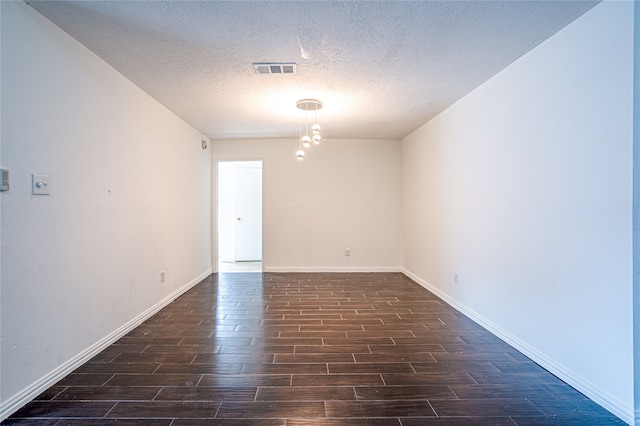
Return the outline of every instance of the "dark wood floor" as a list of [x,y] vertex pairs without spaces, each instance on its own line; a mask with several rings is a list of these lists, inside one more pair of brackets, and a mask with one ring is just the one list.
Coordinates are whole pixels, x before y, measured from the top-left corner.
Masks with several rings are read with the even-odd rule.
[[2,424],[74,425],[116,424],[121,425],[341,425],[547,425],[618,425],[622,422],[401,274],[230,274],[213,275],[207,279],[14,414]]

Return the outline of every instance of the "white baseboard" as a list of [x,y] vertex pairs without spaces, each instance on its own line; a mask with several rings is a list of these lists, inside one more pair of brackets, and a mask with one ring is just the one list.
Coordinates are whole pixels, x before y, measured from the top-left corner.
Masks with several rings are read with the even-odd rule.
[[[533,360],[540,365],[630,425],[634,423],[634,410],[592,384],[588,381],[506,331],[411,272],[401,267],[325,267],[321,268],[307,267],[267,267],[266,272],[401,272],[469,318]],[[139,315],[24,389],[0,404],[0,421],[5,419],[34,398],[142,323],[211,274],[213,270],[208,270]]]
[[515,336],[511,334],[437,288],[406,269],[402,268],[402,272],[417,283],[490,332],[531,359],[535,362],[621,419],[631,425],[634,421],[633,407],[628,407],[620,401],[577,374]]
[[0,404],[0,421],[5,419],[50,387],[92,358],[113,343],[134,329],[197,284],[212,273],[211,268],[198,276],[151,307],[81,352],[66,362],[59,366],[19,392]]
[[284,272],[305,273],[370,273],[393,272],[397,273],[404,272],[400,266],[392,267],[352,267],[354,266],[340,267],[333,266],[329,267],[302,267],[284,266],[282,267],[264,267],[263,272],[286,273]]

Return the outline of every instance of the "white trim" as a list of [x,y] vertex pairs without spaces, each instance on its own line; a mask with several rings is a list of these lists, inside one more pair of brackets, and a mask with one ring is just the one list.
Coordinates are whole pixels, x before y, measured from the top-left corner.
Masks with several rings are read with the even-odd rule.
[[50,387],[79,367],[113,343],[131,331],[179,297],[207,277],[212,274],[212,268],[204,272],[151,307],[93,344],[69,360],[54,369],[33,383],[0,404],[0,421],[5,419]]
[[590,382],[515,336],[466,306],[431,284],[406,269],[402,268],[404,274],[466,316],[544,368],[607,410],[629,424],[633,424],[634,415],[632,407],[627,407],[624,403],[605,392]]
[[391,266],[387,267],[338,267],[334,266],[324,267],[289,267],[285,266],[281,267],[263,267],[263,272],[284,273],[284,272],[305,273],[319,273],[323,272],[328,273],[352,273],[356,272],[365,273],[369,272],[372,273],[393,272],[398,273],[402,273],[403,271],[402,267],[398,266],[394,267]]

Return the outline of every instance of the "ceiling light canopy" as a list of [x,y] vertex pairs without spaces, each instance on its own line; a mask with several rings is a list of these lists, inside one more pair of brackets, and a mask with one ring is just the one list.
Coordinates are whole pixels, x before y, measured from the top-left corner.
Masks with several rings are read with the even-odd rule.
[[[297,158],[301,161],[305,156],[305,152],[303,148],[309,148],[313,145],[319,145],[322,139],[320,134],[321,128],[317,121],[317,111],[323,107],[322,101],[315,99],[301,99],[296,102],[296,107],[301,111],[299,123],[299,149],[296,154]],[[311,137],[309,130],[309,114],[314,113],[314,122],[311,127]],[[305,130],[303,135],[303,121]]]
[[296,102],[296,107],[301,110],[308,111],[315,111],[320,110],[323,106],[323,105],[322,101],[314,99],[301,99]]

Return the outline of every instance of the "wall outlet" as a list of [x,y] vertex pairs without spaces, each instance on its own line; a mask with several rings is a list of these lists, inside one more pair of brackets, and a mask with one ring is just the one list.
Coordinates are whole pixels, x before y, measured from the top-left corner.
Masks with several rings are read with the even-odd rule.
[[352,251],[348,248],[347,247],[344,251],[344,255],[346,256],[350,256],[351,252]]
[[160,282],[163,283],[165,282],[165,271],[161,271],[160,274]]

